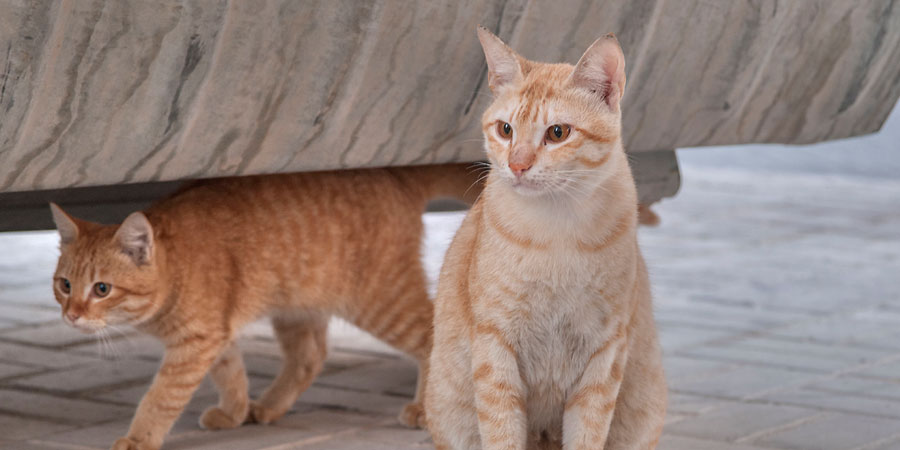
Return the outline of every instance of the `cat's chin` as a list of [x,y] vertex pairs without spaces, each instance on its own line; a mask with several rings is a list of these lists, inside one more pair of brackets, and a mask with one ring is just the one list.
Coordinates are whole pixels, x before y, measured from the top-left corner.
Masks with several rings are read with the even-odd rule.
[[546,185],[527,180],[517,179],[509,180],[509,185],[513,191],[520,195],[530,197],[537,197],[546,195],[550,192]]

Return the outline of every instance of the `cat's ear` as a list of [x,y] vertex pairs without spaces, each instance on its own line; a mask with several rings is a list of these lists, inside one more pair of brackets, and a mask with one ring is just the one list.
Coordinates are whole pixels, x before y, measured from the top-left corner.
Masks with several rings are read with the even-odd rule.
[[612,110],[617,110],[624,91],[626,78],[624,55],[614,34],[610,33],[594,42],[586,51],[577,64],[571,76],[571,81],[575,86],[596,92]]
[[79,230],[76,220],[66,213],[56,204],[51,202],[50,207],[53,219],[55,223],[60,236],[60,241],[63,245],[72,243],[78,238]]
[[521,57],[509,47],[498,37],[484,27],[478,25],[477,30],[478,38],[482,45],[488,67],[489,79],[489,87],[494,92],[506,85],[522,78],[522,71],[520,63]]
[[149,264],[152,259],[154,248],[153,228],[147,218],[142,212],[135,212],[128,216],[115,233],[115,238],[124,253],[128,255],[138,266]]

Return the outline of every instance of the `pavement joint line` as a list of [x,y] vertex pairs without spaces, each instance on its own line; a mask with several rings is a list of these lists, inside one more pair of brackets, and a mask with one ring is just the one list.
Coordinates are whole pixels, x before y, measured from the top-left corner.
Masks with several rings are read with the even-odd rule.
[[[291,443],[279,444],[267,447],[259,450],[288,450],[298,448],[312,444],[316,444],[329,441],[339,437],[344,437],[350,435],[356,434],[367,429],[375,428],[372,426],[367,427],[361,426],[357,427],[353,427],[333,433],[310,437],[302,440]],[[379,422],[376,426],[385,426],[389,424],[388,420],[383,422]]]
[[[656,320],[657,325],[697,328],[716,331],[722,331],[740,333],[750,331],[760,331],[749,326],[745,327],[735,327],[724,325],[717,325],[704,321],[693,321],[681,319],[670,319],[662,318]],[[717,340],[722,338],[713,338]]]
[[797,428],[803,425],[834,416],[834,413],[826,411],[822,411],[815,414],[782,424],[760,430],[738,438],[732,441],[736,443],[747,443],[751,441],[770,436],[786,431]]
[[863,380],[878,381],[896,384],[900,383],[900,374],[896,377],[888,377],[876,375],[864,374],[856,373],[846,374],[846,376]]
[[691,353],[697,349],[673,352],[674,356],[688,357],[701,360],[716,362],[729,363],[739,367],[752,367],[776,369],[804,374],[815,375],[820,375],[824,376],[830,373],[819,369],[805,369],[794,366],[787,366],[782,364],[770,363],[763,361],[752,361],[733,358],[715,355],[706,355],[695,353]]
[[32,414],[25,412],[11,410],[0,407],[0,415],[3,415],[33,420],[49,423],[57,425],[62,425],[76,427],[81,427],[89,425],[94,425],[108,422],[104,421],[86,424],[82,423],[76,423],[56,418],[48,417]]
[[47,441],[36,439],[26,441],[33,444],[50,446],[56,448],[63,450],[99,450],[99,447],[94,447],[74,444],[51,441]]
[[[889,415],[856,410],[848,410],[839,408],[827,407],[773,399],[769,398],[764,399],[760,398],[747,398],[731,397],[720,395],[713,395],[690,391],[685,391],[678,389],[670,389],[669,393],[688,395],[726,402],[776,406],[787,406],[800,408],[822,412],[833,412],[884,419],[896,420],[900,419],[900,413],[896,416]],[[716,409],[720,408],[717,404]]]
[[886,444],[900,442],[900,433],[895,433],[895,434],[879,440],[856,447],[850,450],[873,450],[878,448]]
[[[862,363],[852,367],[840,370],[823,375],[820,380],[810,380],[791,387],[791,389],[801,389],[809,387],[827,380],[834,380],[846,375],[852,374],[859,371],[898,361],[900,361],[900,353],[895,353],[884,357],[878,360],[866,363]],[[777,387],[762,393],[762,396],[774,394],[788,390],[786,387]],[[753,395],[747,399],[752,399],[761,395]],[[852,397],[855,395],[846,395]]]
[[807,390],[831,394],[847,396],[847,395],[855,397],[898,403],[898,408],[900,408],[900,397],[892,396],[881,396],[866,392],[852,392],[836,390],[813,385],[805,388]]
[[367,350],[363,350],[340,346],[334,346],[333,349],[348,353],[359,355],[367,356],[371,356],[395,360],[404,359],[404,357],[396,354],[387,353],[383,352]]
[[[741,300],[739,299],[731,300],[715,298],[707,294],[691,294],[690,301],[700,303],[731,307],[736,308],[741,307],[754,311],[759,304],[752,300]],[[819,310],[779,305],[766,304],[765,308],[768,312],[800,314],[805,315],[811,315],[810,319],[831,317],[830,312]],[[741,305],[749,305],[755,306],[751,308]]]
[[[83,366],[80,363],[75,365],[62,368],[54,368],[36,365],[20,366],[25,368],[34,369],[37,371],[28,373],[15,375],[3,378],[0,382],[0,387],[4,387],[8,386],[10,387],[14,386],[11,382],[21,378],[36,376],[38,376],[76,369]],[[5,360],[0,360],[0,362],[4,363],[8,362]]]
[[810,343],[823,346],[838,346],[850,349],[869,350],[894,353],[895,352],[900,352],[900,347],[892,347],[864,343],[854,342],[827,341],[815,338],[793,338],[789,336],[774,334],[765,337],[767,338],[784,342],[804,343]]
[[[113,406],[127,406],[132,407],[135,405],[93,397],[96,395],[106,393],[107,391],[95,393],[91,392],[90,396],[82,395],[82,391],[69,392],[46,389],[32,386],[20,385],[4,385],[0,387],[0,391],[12,391],[49,396],[61,399],[74,400],[81,400],[100,405]],[[118,387],[109,391],[112,391],[124,388],[122,387]],[[7,411],[0,407],[0,413]],[[129,385],[125,387],[134,387]],[[149,383],[147,385],[149,389]]]
[[324,382],[314,381],[313,386],[324,388],[341,390],[350,392],[382,395],[395,398],[401,398],[410,399],[414,396],[403,393],[393,392],[389,390],[379,391],[337,384],[328,383],[327,381]]

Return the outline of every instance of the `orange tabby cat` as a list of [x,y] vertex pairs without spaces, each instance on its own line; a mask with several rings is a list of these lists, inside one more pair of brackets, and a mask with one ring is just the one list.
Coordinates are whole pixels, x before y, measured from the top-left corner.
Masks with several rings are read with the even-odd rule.
[[600,39],[588,49],[577,65],[535,63],[519,56],[485,28],[478,31],[489,67],[489,84],[496,97],[483,116],[485,147],[492,166],[484,193],[466,217],[449,248],[440,277],[435,305],[435,340],[427,382],[425,405],[429,427],[438,449],[643,449],[655,447],[662,430],[666,401],[666,388],[652,310],[648,275],[636,241],[637,201],[635,186],[622,145],[619,102],[625,85],[624,57],[613,35]]
[[[208,371],[220,394],[220,403],[204,411],[200,424],[211,429],[236,427],[247,419],[266,424],[281,417],[313,380],[322,367],[326,351],[326,326],[334,313],[420,360],[420,379],[427,371],[433,313],[419,252],[423,228],[421,215],[429,198],[448,195],[471,201],[480,191],[466,165],[431,166],[246,177],[198,182],[145,211],[131,214],[120,226],[95,224],[70,217],[55,205],[50,205],[61,237],[61,253],[54,279],[55,294],[68,324],[89,332],[114,324],[130,324],[163,340],[166,350],[162,365],[137,411],[127,435],[114,443],[113,449],[157,449]],[[243,324],[269,314],[284,355],[283,369],[259,401],[250,405],[241,353],[233,342]],[[415,400],[401,413],[401,421],[414,427],[424,421],[421,403],[425,381],[421,378]]]

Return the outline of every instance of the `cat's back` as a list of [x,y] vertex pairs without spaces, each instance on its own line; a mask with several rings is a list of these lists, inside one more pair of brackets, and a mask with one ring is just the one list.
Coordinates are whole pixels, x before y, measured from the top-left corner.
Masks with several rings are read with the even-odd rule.
[[147,214],[174,232],[185,234],[201,233],[206,236],[215,236],[220,239],[247,239],[259,234],[280,235],[288,231],[309,227],[354,230],[374,225],[381,220],[418,218],[423,206],[420,192],[387,169],[359,170],[281,174],[202,180],[192,183],[151,208]]

